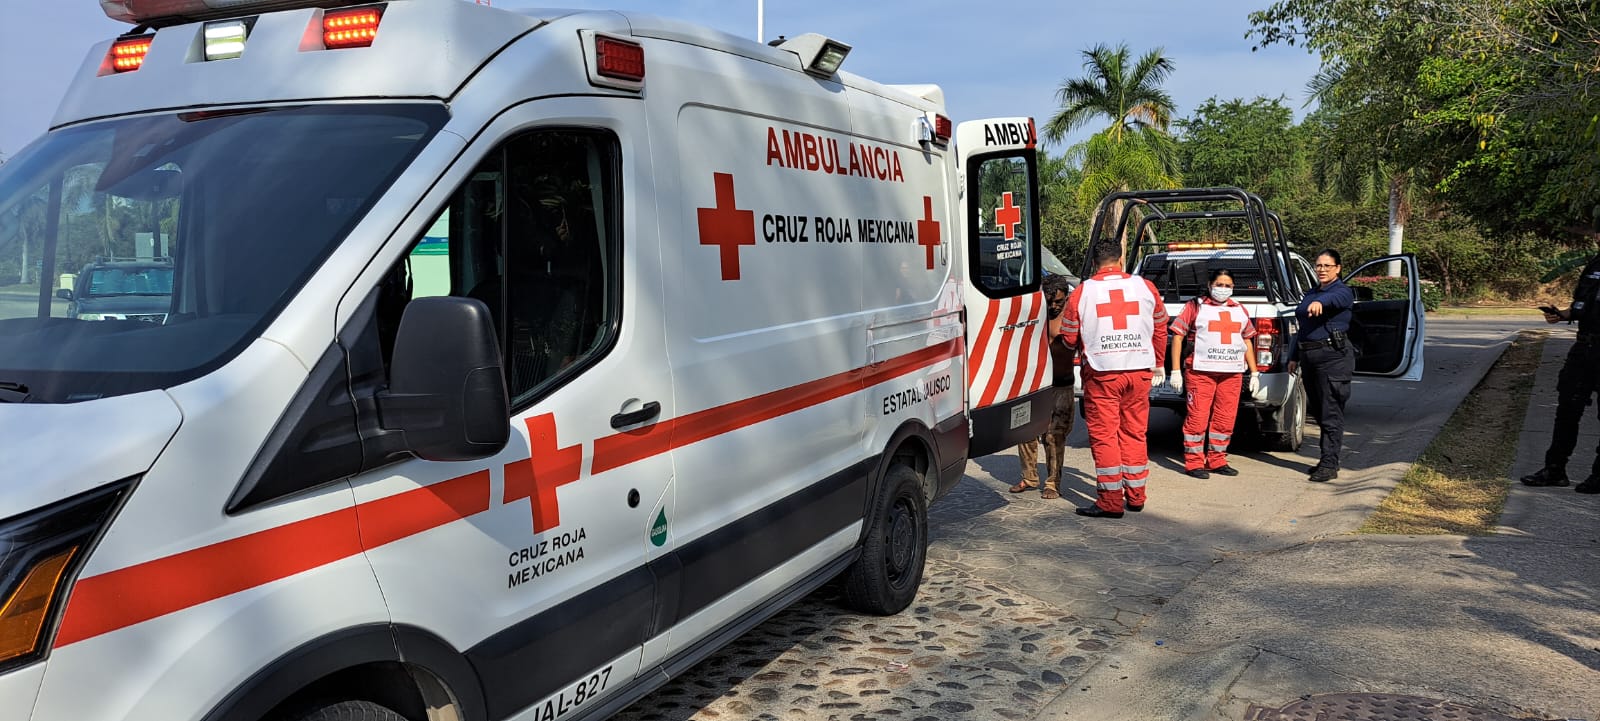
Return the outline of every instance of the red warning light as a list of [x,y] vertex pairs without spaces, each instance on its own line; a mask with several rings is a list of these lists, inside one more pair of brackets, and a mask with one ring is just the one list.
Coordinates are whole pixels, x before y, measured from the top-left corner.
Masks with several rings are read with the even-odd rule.
[[140,68],[151,46],[154,34],[122,38],[115,41],[109,52],[112,67],[115,72],[126,72],[136,70]]
[[641,45],[612,38],[601,36],[596,38],[597,70],[599,75],[633,81],[643,81],[645,74],[644,50]]
[[371,45],[377,33],[382,14],[379,7],[364,7],[345,10],[328,11],[324,15],[324,45],[330,49],[366,47]]

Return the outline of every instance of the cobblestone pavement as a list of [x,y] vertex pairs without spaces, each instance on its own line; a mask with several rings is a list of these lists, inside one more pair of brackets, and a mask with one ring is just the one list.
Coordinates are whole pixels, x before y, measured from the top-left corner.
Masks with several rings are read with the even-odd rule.
[[618,721],[683,721],[688,719],[861,721],[870,720],[934,721],[954,718],[1012,720],[1033,718],[1066,684],[1099,661],[1116,636],[1048,604],[967,574],[947,564],[929,560],[917,601],[904,613],[886,618],[843,612],[840,591],[830,585],[763,624],[711,658],[618,715]]
[[1144,517],[1130,513],[1128,522],[1087,522],[1073,515],[1074,506],[1092,504],[1088,482],[1063,479],[1061,500],[1045,501],[1035,492],[1015,495],[1005,492],[1019,466],[1011,451],[968,464],[968,475],[950,494],[930,508],[930,558],[946,562],[984,578],[1018,588],[1048,603],[1066,608],[1118,635],[1130,633],[1198,574],[1223,556],[1205,542],[1181,543],[1151,527],[1157,513]]

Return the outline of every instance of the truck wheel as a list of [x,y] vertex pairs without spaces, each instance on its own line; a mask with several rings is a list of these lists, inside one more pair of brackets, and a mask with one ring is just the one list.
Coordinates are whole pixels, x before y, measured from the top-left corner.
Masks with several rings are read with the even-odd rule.
[[320,703],[305,707],[278,717],[284,721],[408,721],[405,717],[396,712],[378,704],[367,701],[343,701],[335,703]]
[[1279,417],[1282,422],[1282,433],[1276,434],[1268,439],[1270,449],[1280,451],[1297,451],[1304,439],[1304,427],[1306,422],[1307,402],[1306,392],[1302,383],[1295,381],[1292,386],[1288,399],[1279,411]]
[[874,511],[860,557],[846,572],[845,587],[847,604],[857,611],[879,615],[895,614],[910,605],[919,588],[927,552],[927,523],[926,504],[919,476],[909,467],[896,464],[889,468],[884,478],[883,493]]

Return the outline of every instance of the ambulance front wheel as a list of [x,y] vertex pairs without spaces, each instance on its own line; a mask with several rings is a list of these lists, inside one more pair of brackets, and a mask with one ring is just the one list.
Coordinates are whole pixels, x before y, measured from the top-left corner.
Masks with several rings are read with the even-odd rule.
[[874,511],[860,557],[846,572],[845,587],[847,604],[857,611],[879,615],[896,614],[910,605],[919,588],[927,552],[927,514],[922,482],[916,472],[907,466],[895,464],[885,474],[882,496]]
[[323,703],[300,708],[279,718],[285,721],[408,721],[405,717],[396,712],[378,704],[366,701],[343,701],[335,703]]

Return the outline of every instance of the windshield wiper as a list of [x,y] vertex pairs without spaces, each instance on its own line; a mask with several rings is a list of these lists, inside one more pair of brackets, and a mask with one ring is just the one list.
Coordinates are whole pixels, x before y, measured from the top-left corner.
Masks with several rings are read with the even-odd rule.
[[0,402],[26,402],[31,396],[28,386],[24,383],[5,381],[0,381]]

